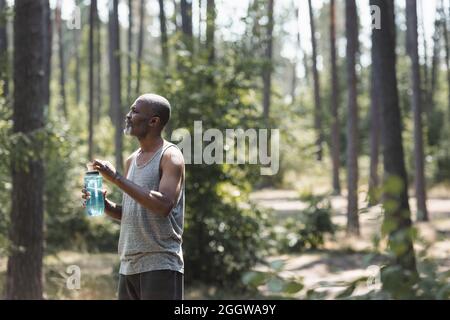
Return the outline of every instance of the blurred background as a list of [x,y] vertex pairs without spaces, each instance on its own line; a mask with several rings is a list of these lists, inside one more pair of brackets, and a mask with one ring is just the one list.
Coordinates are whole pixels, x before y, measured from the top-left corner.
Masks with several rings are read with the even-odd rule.
[[[185,279],[185,299],[450,299],[450,61],[449,44],[450,0],[363,0],[359,1],[309,0],[97,0],[0,0],[0,297],[11,299],[116,299],[119,259],[116,252],[120,225],[107,218],[87,218],[81,205],[81,190],[87,161],[94,158],[110,160],[121,173],[124,161],[138,146],[136,141],[122,134],[124,116],[132,103],[142,93],[154,92],[167,97],[172,106],[172,118],[163,135],[169,141],[173,130],[184,127],[192,133],[195,121],[203,121],[203,128],[280,129],[280,170],[274,176],[260,176],[260,165],[198,164],[186,165],[186,203],[184,237]],[[72,264],[81,268],[80,288],[70,287]],[[109,198],[121,203],[121,191],[107,186]]]

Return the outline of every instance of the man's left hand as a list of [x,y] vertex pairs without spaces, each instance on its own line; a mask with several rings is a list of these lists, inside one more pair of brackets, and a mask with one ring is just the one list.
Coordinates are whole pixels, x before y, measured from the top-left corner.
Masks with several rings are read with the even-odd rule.
[[114,183],[115,182],[116,174],[116,169],[110,162],[102,160],[96,159],[93,162],[93,166],[94,170],[97,170],[101,174],[103,178],[109,181]]

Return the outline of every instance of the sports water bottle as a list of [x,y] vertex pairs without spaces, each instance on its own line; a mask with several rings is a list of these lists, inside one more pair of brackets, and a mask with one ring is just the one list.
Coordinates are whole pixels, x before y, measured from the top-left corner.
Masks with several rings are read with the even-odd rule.
[[102,189],[102,177],[98,171],[91,170],[86,172],[84,179],[85,188],[90,193],[90,198],[86,202],[86,212],[88,216],[101,216],[104,211],[104,197]]

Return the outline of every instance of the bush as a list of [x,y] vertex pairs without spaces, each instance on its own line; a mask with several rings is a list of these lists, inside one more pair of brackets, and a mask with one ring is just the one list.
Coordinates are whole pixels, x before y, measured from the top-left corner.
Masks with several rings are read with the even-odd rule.
[[273,234],[279,244],[279,249],[281,253],[297,253],[309,249],[316,249],[324,244],[324,238],[325,234],[333,234],[336,228],[331,219],[332,209],[329,199],[324,195],[319,196],[309,195],[301,199],[309,203],[307,208],[301,211],[296,218],[288,218],[283,225],[274,228]]

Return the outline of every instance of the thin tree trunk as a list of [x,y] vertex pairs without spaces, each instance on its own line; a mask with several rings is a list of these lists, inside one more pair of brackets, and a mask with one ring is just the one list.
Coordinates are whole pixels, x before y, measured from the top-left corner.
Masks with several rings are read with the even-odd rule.
[[[129,15],[128,16],[129,21],[128,32],[128,36],[127,40],[128,40],[127,62],[127,102],[130,103],[132,98],[131,96],[132,90],[131,92],[132,70],[132,63],[131,56],[133,52],[133,45],[132,47],[133,41],[132,42],[133,37],[132,33],[133,23],[133,19],[132,0],[128,0]],[[141,6],[141,10],[142,12],[142,8]]]
[[433,45],[433,52],[431,72],[430,89],[429,94],[428,101],[430,101],[429,106],[427,109],[428,118],[430,119],[430,116],[434,109],[434,95],[436,88],[438,70],[440,62],[440,50],[441,52],[440,43],[440,34],[441,30],[440,23],[438,16],[438,8],[436,11],[436,18],[434,26]]
[[74,45],[75,67],[74,73],[75,83],[75,101],[77,106],[79,106],[81,97],[80,78],[80,57],[79,52],[80,38],[81,30],[77,30],[76,29],[72,30]]
[[2,95],[7,98],[9,94],[9,80],[8,67],[9,63],[8,54],[8,50],[7,27],[7,9],[6,0],[0,0],[0,80],[3,81],[3,86]]
[[423,70],[423,89],[424,97],[428,97],[429,85],[428,61],[428,46],[427,42],[425,25],[424,20],[423,0],[420,0],[419,5],[420,5],[421,19],[421,24],[420,22],[422,32],[423,42],[422,42],[424,54],[423,59],[424,57]]
[[215,28],[216,12],[215,1],[213,0],[207,0],[207,16],[206,39],[206,46],[208,53],[208,58],[209,64],[212,64],[215,58],[215,48],[214,44],[215,40]]
[[371,206],[378,204],[381,199],[381,194],[379,186],[379,168],[380,128],[381,124],[380,111],[380,85],[379,72],[377,71],[375,66],[380,66],[379,57],[376,53],[374,42],[374,37],[375,33],[372,32],[372,37],[371,60],[372,61],[371,68],[370,117],[369,141],[370,145],[370,158],[369,179],[368,204]]
[[445,57],[445,61],[447,72],[447,86],[448,88],[447,93],[448,115],[447,126],[450,121],[450,49],[448,36],[447,21],[448,20],[445,9],[443,0],[441,0],[441,11],[442,29],[442,33],[444,37]]
[[411,102],[414,119],[414,148],[415,170],[415,188],[417,204],[417,220],[422,221],[428,221],[428,214],[426,204],[426,192],[424,172],[424,155],[423,144],[422,121],[422,101],[420,68],[418,48],[418,33],[417,10],[416,1],[405,0],[406,4],[407,39],[407,47],[411,62],[412,71],[411,76],[412,89]]
[[[42,299],[43,295],[42,270],[43,248],[44,203],[43,198],[44,184],[43,141],[35,133],[44,128],[45,124],[44,114],[49,83],[48,70],[48,30],[50,11],[48,0],[15,0],[14,29],[14,92],[13,133],[18,134],[23,134],[32,142],[28,145],[22,140],[15,145],[13,152],[13,160],[11,164],[12,184],[12,203],[10,233],[10,242],[12,247],[7,264],[7,278],[6,299]],[[33,148],[33,157],[26,157],[23,152],[24,148]]]
[[169,65],[169,52],[168,41],[167,30],[166,17],[164,5],[164,0],[158,0],[159,4],[159,10],[160,8],[159,15],[160,24],[161,40],[161,47],[163,66],[164,69],[167,70]]
[[118,15],[118,0],[113,0],[109,13],[109,37],[110,41],[109,46],[110,80],[110,101],[113,118],[113,122],[115,127],[115,158],[117,171],[122,172],[123,162],[122,151],[123,147],[122,143],[123,125],[123,118],[121,100],[121,78],[120,55],[120,33]]
[[50,101],[50,86],[44,84],[50,83],[51,73],[51,64],[53,37],[53,26],[51,16],[51,10],[47,0],[44,0],[44,6],[45,8],[44,13],[45,13],[46,33],[44,45],[45,45],[45,66],[44,79],[44,83],[43,88],[44,86],[45,107],[47,112],[49,111]]
[[178,33],[180,30],[180,25],[178,19],[179,21],[178,15],[180,11],[180,7],[179,3],[175,0],[173,0],[173,7],[174,9],[172,17],[172,21],[175,27],[176,32]]
[[[394,6],[392,0],[370,0],[370,5],[377,5],[381,11],[381,30],[373,29],[373,45],[377,58],[373,67],[375,72],[379,72],[380,85],[381,127],[383,152],[384,172],[384,222],[385,230],[389,236],[388,244],[395,258],[394,265],[398,266],[403,270],[408,271],[414,276],[398,280],[402,283],[409,284],[407,280],[413,279],[417,272],[411,230],[410,210],[408,200],[407,176],[405,167],[401,128],[401,119],[396,72],[396,59],[395,48],[396,44]],[[382,283],[387,287],[389,283]]]
[[348,216],[347,223],[347,233],[359,235],[358,200],[358,115],[357,92],[357,79],[355,67],[356,65],[356,56],[358,49],[358,25],[356,4],[355,0],[346,0],[345,6],[346,10],[346,33],[347,45],[346,49],[347,69],[348,99],[347,145],[347,163],[348,207],[347,212]]
[[296,101],[297,79],[297,70],[299,51],[301,50],[300,35],[300,29],[298,25],[299,15],[299,7],[295,7],[296,19],[296,46],[295,55],[292,67],[293,68],[292,72],[291,93],[291,104],[294,105]]
[[272,58],[273,36],[273,29],[274,23],[273,16],[274,0],[268,0],[268,6],[267,10],[268,20],[266,37],[265,56],[266,64],[263,70],[263,114],[266,125],[268,125],[269,121],[269,117],[271,100],[271,90]]
[[193,43],[192,35],[193,37],[192,24],[192,2],[187,0],[181,0],[180,2],[181,20],[181,25],[183,36],[183,42],[185,46],[185,49],[191,52],[193,51]]
[[338,76],[336,52],[336,29],[335,0],[330,0],[330,44],[331,66],[332,79],[331,84],[332,89],[331,106],[332,119],[331,138],[332,170],[332,181],[334,194],[340,194],[341,190],[340,185],[339,169],[340,167],[340,136],[339,131],[340,127],[338,111],[339,103],[339,91]]
[[95,53],[96,59],[96,63],[97,71],[95,72],[96,92],[96,96],[97,106],[94,111],[95,117],[95,123],[98,124],[100,120],[101,116],[103,102],[102,91],[102,72],[101,39],[102,38],[101,31],[101,22],[98,14],[98,10],[96,7],[95,14],[96,37],[95,48],[96,52]]
[[311,0],[308,0],[311,33],[312,49],[312,65],[314,88],[314,99],[315,103],[314,114],[314,125],[316,132],[317,137],[316,142],[316,149],[317,147],[316,156],[318,161],[322,161],[323,147],[323,142],[322,119],[322,113],[320,93],[320,83],[319,74],[317,68],[317,47],[315,33],[315,25],[312,5]]
[[136,96],[140,95],[141,73],[141,63],[143,50],[144,28],[144,20],[145,14],[144,16],[145,8],[145,2],[146,1],[142,0],[140,2],[140,10],[139,29],[138,44],[137,59],[137,63]]
[[368,203],[372,206],[378,204],[380,200],[379,185],[379,158],[380,136],[380,105],[379,96],[380,94],[378,74],[375,69],[374,65],[379,65],[375,60],[379,57],[374,53],[374,49],[372,45],[371,54],[372,58],[371,73],[371,81],[370,124],[369,134],[370,152],[369,186],[369,195]]
[[58,39],[58,45],[59,67],[59,75],[60,97],[59,106],[65,117],[67,119],[68,116],[67,111],[66,97],[65,90],[65,71],[64,48],[64,44],[62,27],[61,10],[61,0],[58,0],[55,12],[55,21]]
[[94,41],[95,19],[95,15],[97,8],[97,0],[91,0],[90,8],[89,31],[89,86],[89,105],[88,128],[88,159],[93,160],[93,134],[94,112]]

